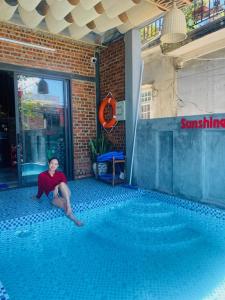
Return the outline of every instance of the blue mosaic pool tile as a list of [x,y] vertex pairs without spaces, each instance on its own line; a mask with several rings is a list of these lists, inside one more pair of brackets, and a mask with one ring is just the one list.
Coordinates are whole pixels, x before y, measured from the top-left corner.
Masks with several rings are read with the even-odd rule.
[[[37,190],[37,187],[28,187],[26,188],[14,189],[0,192],[0,221],[17,218],[38,213],[41,213],[52,209],[52,207],[48,200],[46,196],[43,196],[39,204],[39,202],[35,200],[32,200],[32,196],[36,194]],[[114,202],[115,197],[122,199],[124,195],[125,196],[133,195],[136,191],[118,186],[113,187],[102,182],[97,181],[94,179],[83,179],[69,182],[68,184],[71,190],[71,201],[73,205],[80,205],[82,210],[86,208],[92,207],[93,202],[101,203],[108,202],[112,198]]]
[[[1,193],[0,212],[0,230],[15,228],[19,226],[31,224],[36,222],[40,222],[54,218],[64,216],[63,211],[50,205],[49,200],[44,195],[40,203],[39,201],[31,200],[31,195],[35,194],[36,188],[32,188],[20,189],[3,192]],[[91,209],[115,203],[115,204],[128,199],[133,199],[143,194],[140,190],[134,190],[118,186],[114,187],[105,184],[92,179],[79,180],[81,181],[70,182],[69,184],[72,196],[71,197],[72,208],[75,214]]]
[[[199,215],[212,216],[225,221],[225,211],[221,209],[213,207],[203,203],[192,201],[169,195],[153,191],[135,190],[119,186],[113,187],[104,183],[99,182],[92,179],[86,179],[77,181],[69,182],[69,186],[72,194],[72,207],[75,215],[89,210],[114,204],[118,204],[125,201],[136,200],[146,194],[149,199],[153,199],[173,205],[173,206],[188,210]],[[6,230],[55,218],[64,216],[64,214],[61,210],[51,206],[47,198],[45,196],[40,203],[31,199],[31,196],[36,193],[36,187],[25,188],[5,191],[0,193],[0,230]],[[0,300],[9,300],[9,297],[0,281]],[[203,221],[202,226],[206,226]]]
[[[145,257],[150,250],[152,259],[155,255],[153,250],[149,247],[142,246],[140,243],[143,237],[147,236],[145,234],[141,235],[140,234],[132,236],[132,232],[136,231],[131,228],[145,229],[141,225],[141,221],[139,217],[132,218],[135,216],[133,214],[128,221],[127,217],[131,212],[140,214],[140,210],[135,212],[138,206],[142,208],[146,201],[152,201],[151,205],[146,205],[147,208],[151,206],[151,210],[156,208],[156,210],[164,211],[164,206],[171,214],[171,219],[174,218],[175,219],[176,214],[173,214],[177,211],[177,207],[179,207],[178,211],[185,211],[182,207],[178,205],[167,205],[167,200],[171,204],[174,199],[170,200],[166,199],[168,195],[152,192],[147,193],[140,191],[136,193],[134,198],[129,195],[123,198],[124,201],[119,203],[119,206],[124,207],[124,203],[127,201],[128,202],[132,201],[132,203],[127,203],[130,205],[125,210],[124,218],[121,218],[122,215],[120,214],[118,219],[118,213],[119,213],[117,208],[118,204],[105,206],[101,206],[101,208],[96,208],[97,213],[101,210],[105,210],[109,209],[109,213],[105,216],[106,218],[103,223],[106,229],[109,223],[114,227],[108,227],[107,231],[101,230],[102,226],[98,227],[97,219],[102,219],[95,216],[93,221],[93,214],[90,213],[94,210],[87,210],[87,214],[90,214],[90,224],[86,217],[86,212],[84,214],[86,223],[89,227],[89,247],[83,247],[89,249],[84,256],[84,260],[76,262],[74,269],[76,273],[76,277],[82,276],[81,268],[80,264],[84,265],[84,269],[89,267],[89,265],[85,259],[91,251],[93,251],[92,245],[99,243],[99,247],[107,250],[107,247],[112,248],[106,241],[110,240],[112,243],[114,239],[115,252],[113,252],[113,261],[110,260],[111,256],[109,256],[109,260],[106,265],[108,265],[108,269],[111,271],[116,261],[120,260],[121,251],[122,245],[127,245],[127,250],[123,250],[126,253],[128,249],[133,248],[134,252],[138,257],[142,253],[144,253],[143,258]],[[85,298],[81,287],[79,291],[79,284],[72,295],[72,289],[69,289],[66,284],[66,288],[67,292],[63,293],[59,298],[55,297],[55,299],[77,299],[75,298],[84,299],[115,299],[119,300],[126,299],[168,299],[167,290],[174,298],[171,297],[170,299],[182,299],[182,297],[176,297],[176,291],[179,284],[175,285],[170,283],[169,287],[165,290],[163,289],[159,279],[161,274],[156,275],[157,284],[151,286],[151,291],[149,291],[148,282],[143,281],[139,283],[138,287],[135,291],[135,277],[131,280],[130,289],[128,283],[126,287],[126,282],[128,273],[124,272],[120,278],[123,282],[124,279],[123,285],[119,287],[116,291],[112,288],[113,284],[106,287],[104,287],[104,280],[100,281],[103,287],[103,290],[101,296],[95,293],[96,289],[95,288],[91,289],[88,285],[88,281],[85,282],[85,289],[90,288],[90,292],[89,297]],[[199,244],[200,246],[202,242],[200,235],[196,237],[196,243],[191,239],[189,244],[186,243],[189,242],[189,238],[194,235],[194,231],[189,237],[185,230],[181,237],[183,240],[183,234],[187,236],[188,240],[185,239],[183,243],[182,242],[178,243],[180,248],[185,248],[187,252],[184,253],[189,254],[190,244],[195,244],[195,249],[199,249],[199,257],[201,254],[202,249],[199,248]],[[47,223],[59,224],[63,221],[63,224],[67,226],[67,220],[66,220],[56,220],[52,222],[48,222],[41,224],[33,225],[38,227],[32,233],[32,228],[26,227],[18,229],[15,233],[16,237],[20,232],[25,233],[26,230],[30,230],[31,235],[38,233],[41,226],[46,227],[48,226]],[[96,260],[94,260],[97,267],[92,270],[98,270],[92,273],[93,282],[92,280],[93,287],[97,287],[98,281],[94,279],[98,277],[102,269],[103,268],[98,268],[98,264]],[[144,274],[143,266],[148,264],[141,264],[138,269],[136,266],[136,261],[134,260],[130,261],[126,261],[126,254],[125,256],[123,261],[128,264],[131,263],[131,265],[135,261],[134,267],[137,272]],[[168,279],[165,274],[162,282],[170,281],[171,272],[169,276],[166,272],[169,271],[165,265],[165,270],[160,268],[160,272],[168,275]],[[164,236],[160,233],[165,231],[165,225],[159,229],[159,234],[154,231],[154,236],[158,235],[162,240]],[[188,292],[189,298],[184,299],[204,299],[193,296],[191,288]],[[49,299],[50,294],[41,292],[42,297],[39,299]],[[120,233],[121,231],[126,232],[127,235],[123,238],[121,238]],[[174,265],[176,271],[176,267],[180,264],[179,258]],[[187,213],[191,215],[195,213],[193,210],[189,209]],[[81,210],[85,207],[80,204],[78,204],[79,209]],[[122,291],[126,290],[126,297],[123,297]],[[59,234],[61,229],[58,226],[56,233]],[[83,230],[77,230],[75,234],[79,234]],[[142,203],[138,203],[140,194]],[[118,267],[113,270],[118,270],[118,274],[121,271]],[[187,274],[189,271],[189,264],[187,264]],[[208,257],[209,256],[205,255],[207,264],[208,262]],[[13,297],[13,293],[9,289],[11,297]],[[182,251],[177,251],[178,257]],[[184,288],[180,283],[181,289],[185,290],[185,286]],[[180,237],[176,235],[178,242],[180,239]],[[190,267],[190,280],[192,275]],[[202,221],[205,222],[206,218],[202,218]],[[182,224],[185,229],[187,224]],[[62,231],[64,231],[65,226],[62,226]],[[167,251],[167,254],[170,253],[169,258],[172,252]],[[114,228],[117,228],[114,236]],[[212,299],[224,299],[215,297]],[[138,222],[134,223],[134,218]],[[154,252],[159,252],[156,246],[156,251]],[[5,279],[2,278],[3,282],[6,282]],[[146,226],[145,221],[142,225]],[[110,232],[109,228],[112,228],[112,231]],[[82,249],[81,245],[78,249]],[[168,250],[168,245],[166,245],[167,250]],[[103,255],[104,257],[104,252],[108,252],[104,250]],[[158,297],[153,297],[157,294]],[[95,242],[97,238],[98,243]],[[202,269],[204,271],[204,264]],[[154,278],[154,272],[152,272],[153,276]],[[23,283],[21,280],[21,287]],[[140,288],[142,292],[140,295]],[[154,204],[155,201],[158,205]],[[33,243],[31,243],[31,244],[33,248]],[[151,272],[153,270],[150,267]],[[119,293],[121,288],[121,294]],[[145,212],[148,213],[147,209]],[[22,245],[22,241],[20,238],[21,243]],[[179,271],[179,266],[177,270]],[[120,222],[116,221],[120,220]],[[175,220],[175,222],[179,220]],[[131,222],[129,225],[129,221]],[[178,221],[178,225],[180,224]],[[120,251],[116,250],[120,249]],[[213,245],[214,247],[214,240]],[[7,237],[7,231],[6,234]],[[204,250],[203,253],[204,256]]]
[[9,297],[2,283],[1,282],[0,280],[0,300],[9,300]]
[[[217,208],[211,207],[205,204],[196,202],[165,194],[152,191],[136,190],[127,189],[119,186],[114,188],[105,184],[96,181],[91,179],[88,179],[69,183],[72,193],[72,207],[75,213],[75,214],[101,207],[102,208],[109,206],[113,204],[117,205],[126,201],[137,200],[145,195],[146,195],[149,200],[153,199],[158,201],[167,203],[179,208],[188,210],[199,215],[212,216],[225,221],[225,211]],[[64,213],[60,210],[51,206],[46,198],[43,198],[42,202],[40,203],[30,200],[30,196],[35,192],[36,188],[28,188],[2,192],[0,195],[0,202],[3,215],[0,215],[0,229],[10,229],[51,219],[64,216]],[[0,282],[0,300],[10,300],[2,284]],[[104,295],[105,299],[110,295],[110,290]],[[131,299],[135,291],[130,291]],[[203,219],[203,226],[206,226]],[[143,299],[147,298],[143,294]]]
[[225,210],[221,208],[212,206],[209,206],[209,204],[181,198],[175,196],[157,192],[154,191],[142,190],[142,194],[147,194],[151,197],[158,200],[158,201],[167,202],[165,203],[176,205],[176,206],[184,208],[202,215],[209,215],[215,217],[219,219],[225,220]]
[[[72,207],[75,213],[79,213],[86,210],[110,204],[117,203],[129,198],[135,198],[146,193],[155,199],[169,203],[201,214],[214,216],[214,217],[225,220],[225,211],[221,209],[213,207],[203,203],[188,200],[158,192],[142,190],[135,190],[119,186],[113,187],[104,183],[91,179],[84,179],[71,182],[68,183],[71,190],[71,197]],[[31,199],[31,196],[35,194],[36,190],[35,186],[30,188],[25,188],[5,191],[0,193],[0,229],[6,229],[36,222],[40,222],[49,219],[62,216],[63,212],[58,209],[52,207],[48,201],[47,197],[43,197],[40,203]]]

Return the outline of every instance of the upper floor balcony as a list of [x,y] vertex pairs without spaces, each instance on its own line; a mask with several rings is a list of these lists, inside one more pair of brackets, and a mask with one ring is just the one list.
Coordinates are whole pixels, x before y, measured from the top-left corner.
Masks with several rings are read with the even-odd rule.
[[[194,31],[201,31],[201,27],[209,27],[210,23],[222,18],[225,17],[225,0],[194,0],[192,4],[183,8],[184,13],[186,17],[188,31],[190,34]],[[163,22],[163,16],[160,17],[147,25],[141,29],[141,40],[143,46],[148,45],[152,43],[160,38]]]

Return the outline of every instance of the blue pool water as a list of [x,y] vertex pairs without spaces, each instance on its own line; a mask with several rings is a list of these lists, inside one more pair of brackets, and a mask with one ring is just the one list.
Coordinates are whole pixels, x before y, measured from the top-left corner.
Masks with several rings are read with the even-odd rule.
[[68,219],[61,217],[39,223],[23,226],[15,229],[0,231],[0,278],[9,295],[11,300],[58,300],[62,299],[71,300],[107,299],[112,300],[145,300],[149,299],[182,300],[200,300],[225,299],[225,221],[209,215],[204,215],[157,200],[152,194],[146,194],[119,204],[95,209],[82,213],[82,217],[85,221],[85,228],[76,228]]
[[44,171],[47,170],[48,166],[47,163],[23,163],[22,166],[22,176],[26,176],[35,175],[39,174]]

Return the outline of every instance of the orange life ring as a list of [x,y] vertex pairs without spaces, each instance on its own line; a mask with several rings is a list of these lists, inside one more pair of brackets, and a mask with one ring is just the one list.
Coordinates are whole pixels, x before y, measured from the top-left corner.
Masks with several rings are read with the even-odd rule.
[[[111,96],[106,96],[108,97],[104,98],[100,105],[99,110],[99,114],[98,112],[99,118],[99,120],[102,126],[107,129],[112,128],[117,123],[116,116],[116,100]],[[104,116],[104,112],[105,108],[108,104],[109,105],[112,107],[112,117],[110,120],[106,120]]]

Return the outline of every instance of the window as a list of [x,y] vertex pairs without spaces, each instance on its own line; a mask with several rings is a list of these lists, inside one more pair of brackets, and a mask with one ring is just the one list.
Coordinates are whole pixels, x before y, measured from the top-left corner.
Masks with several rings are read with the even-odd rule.
[[150,119],[150,109],[152,98],[152,85],[148,85],[150,84],[146,85],[143,85],[141,89],[141,101],[140,118],[143,119]]

